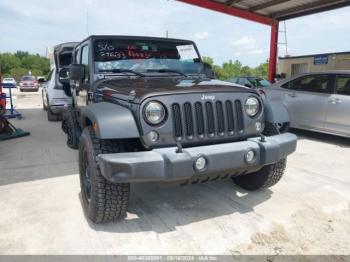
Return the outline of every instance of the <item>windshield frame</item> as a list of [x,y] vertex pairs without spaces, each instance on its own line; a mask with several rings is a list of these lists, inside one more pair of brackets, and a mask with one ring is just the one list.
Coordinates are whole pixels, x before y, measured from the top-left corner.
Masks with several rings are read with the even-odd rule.
[[[96,42],[103,40],[111,40],[115,41],[120,40],[143,41],[147,42],[148,41],[154,41],[174,43],[176,45],[193,45],[194,48],[198,57],[198,62],[197,63],[203,65],[203,61],[197,46],[193,41],[180,39],[164,38],[150,37],[128,36],[95,36],[90,43],[89,47],[92,66],[93,74],[98,75],[116,75],[121,76],[123,75],[128,76],[134,74],[129,74],[125,72],[123,73],[116,73],[100,72],[97,67],[96,62],[100,61],[96,61],[95,46]],[[180,76],[174,73],[168,72],[160,73],[162,72],[156,73],[152,73],[137,71],[138,72],[144,74],[148,76],[156,75],[160,76],[161,75],[173,75]],[[191,73],[187,75],[198,75],[204,73]]]

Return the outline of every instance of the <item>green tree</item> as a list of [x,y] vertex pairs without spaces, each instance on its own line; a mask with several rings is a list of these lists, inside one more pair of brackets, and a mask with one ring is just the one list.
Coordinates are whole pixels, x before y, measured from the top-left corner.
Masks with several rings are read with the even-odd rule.
[[21,76],[28,74],[30,70],[34,76],[47,76],[50,71],[50,64],[48,59],[40,56],[39,54],[31,54],[27,52],[22,51],[18,51],[14,54],[8,53],[4,53],[0,54],[0,64],[2,68],[2,74],[5,76],[10,76],[14,77],[18,81]]
[[203,56],[203,61],[211,65],[214,71],[217,78],[221,80],[225,80],[232,77],[243,76],[254,76],[261,77],[267,79],[268,71],[268,61],[262,63],[256,67],[252,68],[246,65],[243,66],[241,62],[239,60],[235,60],[234,62],[231,60],[228,61],[223,63],[222,66],[216,65],[214,61],[211,57],[209,57]]
[[268,75],[268,62],[269,64],[268,59],[266,62],[262,63],[254,69],[254,75],[257,76],[267,79]]
[[2,53],[4,54],[0,54],[0,64],[2,69],[2,73],[5,74],[9,74],[11,69],[14,68],[20,67],[21,65],[21,60],[14,56],[13,54],[9,53]]
[[241,68],[240,75],[243,76],[250,76],[254,75],[254,69],[253,69],[248,66],[244,66]]
[[208,64],[212,66],[214,65],[214,61],[211,57],[203,56],[202,59],[203,62]]
[[229,60],[229,62],[223,63],[222,68],[222,72],[220,76],[220,79],[224,80],[230,78],[230,77],[239,76],[241,71],[242,65],[240,61],[236,60],[233,63],[232,60]]
[[28,75],[28,70],[24,68],[20,68],[22,67],[18,68],[14,68],[10,70],[10,74],[8,75],[16,79],[17,83],[23,75]]

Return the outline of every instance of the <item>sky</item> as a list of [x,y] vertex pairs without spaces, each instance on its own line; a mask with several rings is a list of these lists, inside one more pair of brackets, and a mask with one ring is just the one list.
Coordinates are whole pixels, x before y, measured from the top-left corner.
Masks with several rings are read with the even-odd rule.
[[[179,2],[172,0],[39,0],[0,0],[0,52],[14,52],[21,50],[46,55],[46,47],[69,41],[80,41],[90,34],[134,35],[157,36],[163,37],[169,31],[169,37],[194,40],[197,44],[202,56],[211,56],[217,65],[226,61],[238,59],[245,65],[256,66],[268,59],[269,47],[270,27]],[[334,52],[350,51],[350,7],[347,7],[331,11],[286,21],[288,49],[288,55],[299,55]],[[285,47],[281,45],[279,56],[285,55]],[[284,34],[280,34],[280,42],[284,42]]]

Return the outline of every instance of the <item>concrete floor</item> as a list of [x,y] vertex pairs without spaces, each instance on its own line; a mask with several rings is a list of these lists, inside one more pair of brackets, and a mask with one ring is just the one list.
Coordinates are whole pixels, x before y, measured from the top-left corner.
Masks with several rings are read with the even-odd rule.
[[77,164],[77,152],[67,148],[65,144],[65,137],[60,128],[60,123],[47,121],[46,114],[41,110],[41,93],[27,93],[17,95],[16,104],[25,117],[21,120],[12,120],[15,125],[31,132],[31,136],[8,141],[0,142],[0,254],[263,254],[350,254],[350,139],[298,131],[299,141],[297,152],[289,158],[287,171],[280,183],[268,190],[252,193],[240,189],[227,180],[186,187],[161,187],[151,184],[133,184],[128,219],[120,223],[94,226],[84,217],[80,201],[80,191]]

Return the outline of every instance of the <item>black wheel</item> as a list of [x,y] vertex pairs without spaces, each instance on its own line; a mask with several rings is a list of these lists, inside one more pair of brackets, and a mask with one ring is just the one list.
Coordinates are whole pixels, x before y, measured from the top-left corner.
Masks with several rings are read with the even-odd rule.
[[[285,157],[276,163],[264,166],[263,168],[256,172],[232,178],[235,184],[236,184],[244,189],[248,190],[253,191],[261,189],[268,188],[276,184],[282,177],[284,173],[286,166],[287,161]],[[263,133],[265,136],[269,136],[276,135],[280,133],[279,127],[270,123],[266,123]]]
[[278,161],[277,163],[265,166],[259,171],[253,173],[232,178],[235,184],[236,184],[244,189],[248,190],[253,191],[261,189],[268,188],[276,184],[282,177],[284,173],[286,166],[286,160],[285,158]]
[[76,110],[73,108],[69,108],[64,112],[62,122],[62,129],[67,135],[67,146],[73,149],[78,149],[79,143],[79,139],[81,132],[78,121],[78,116]]
[[47,109],[47,115],[48,121],[60,121],[62,118],[61,114],[54,114],[51,110],[49,106]]
[[46,111],[47,111],[47,107],[44,102],[44,97],[42,92],[42,98],[43,110]]
[[96,161],[97,155],[105,153],[111,153],[122,152],[123,148],[122,144],[114,140],[101,140],[96,137],[91,127],[86,127],[83,131],[80,139],[79,152],[79,167],[81,191],[82,201],[84,212],[89,219],[95,223],[102,223],[124,219],[126,217],[126,213],[129,201],[130,185],[129,183],[119,183],[115,184],[108,181],[103,177],[99,169]]
[[61,127],[62,131],[66,134],[68,134],[68,127],[65,115],[65,112],[63,112],[62,117]]
[[278,124],[274,124],[267,122],[265,124],[265,128],[263,132],[263,133],[265,136],[269,136],[276,135],[281,133],[285,133],[289,131],[289,122],[282,123]]

